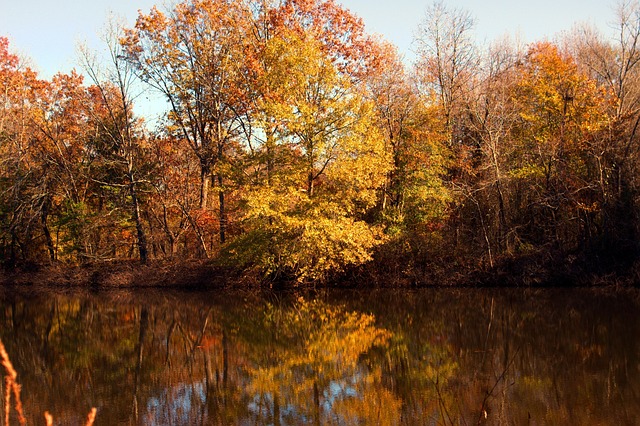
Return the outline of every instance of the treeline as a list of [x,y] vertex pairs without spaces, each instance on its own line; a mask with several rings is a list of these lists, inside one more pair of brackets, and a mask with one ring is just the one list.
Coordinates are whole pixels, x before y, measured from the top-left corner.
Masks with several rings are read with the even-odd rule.
[[[638,129],[640,122],[640,8],[626,1],[617,8],[617,31],[613,40],[586,26],[576,28],[557,42],[542,41],[522,47],[505,39],[483,49],[474,42],[472,16],[438,2],[429,7],[416,36],[417,58],[412,67],[405,64],[392,45],[365,32],[362,20],[331,0],[186,0],[169,10],[140,13],[134,28],[112,27],[105,38],[109,56],[99,60],[86,49],[81,53],[84,76],[74,72],[43,80],[11,52],[7,38],[0,38],[0,254],[7,267],[31,262],[76,264],[134,258],[144,263],[156,259],[211,258],[240,270],[254,270],[267,277],[310,281],[323,280],[366,264],[383,274],[419,278],[437,258],[452,268],[463,264],[490,269],[506,259],[552,253],[570,262],[578,258],[619,265],[633,263],[637,254],[639,170]],[[140,85],[158,93],[166,100],[167,112],[153,129],[133,112]]]

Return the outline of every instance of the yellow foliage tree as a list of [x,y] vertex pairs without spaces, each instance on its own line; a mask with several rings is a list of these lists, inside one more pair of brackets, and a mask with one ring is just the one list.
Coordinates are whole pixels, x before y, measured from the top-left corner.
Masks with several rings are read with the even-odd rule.
[[291,273],[300,281],[318,280],[349,265],[357,265],[369,260],[372,248],[382,241],[380,230],[364,220],[366,213],[374,206],[390,166],[390,159],[381,134],[375,124],[373,107],[322,50],[311,33],[304,36],[284,32],[281,36],[272,38],[266,43],[263,61],[268,66],[257,85],[264,94],[257,106],[258,127],[262,122],[264,132],[269,132],[266,149],[279,152],[277,164],[268,158],[267,176],[256,180],[247,190],[245,224],[247,234],[229,250],[241,259],[241,263],[254,263],[269,274]]

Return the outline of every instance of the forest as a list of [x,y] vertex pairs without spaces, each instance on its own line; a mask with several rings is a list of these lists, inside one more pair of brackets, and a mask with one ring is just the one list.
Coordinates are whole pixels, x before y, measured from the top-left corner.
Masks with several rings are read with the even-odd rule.
[[[185,0],[165,10],[141,11],[133,27],[111,23],[104,35],[106,57],[82,48],[78,71],[43,79],[13,51],[8,38],[0,36],[0,260],[6,272],[45,268],[110,267],[123,262],[135,269],[191,262],[258,282],[323,283],[364,282],[395,285],[501,280],[544,284],[595,281],[616,276],[635,282],[640,276],[638,241],[640,202],[640,6],[626,0],[611,9],[616,22],[611,35],[581,23],[556,38],[523,45],[506,37],[483,45],[474,40],[474,17],[441,1],[429,5],[415,37],[416,60],[409,64],[388,41],[366,32],[364,22],[334,0]],[[135,113],[142,89],[163,98],[165,113],[152,124]]]

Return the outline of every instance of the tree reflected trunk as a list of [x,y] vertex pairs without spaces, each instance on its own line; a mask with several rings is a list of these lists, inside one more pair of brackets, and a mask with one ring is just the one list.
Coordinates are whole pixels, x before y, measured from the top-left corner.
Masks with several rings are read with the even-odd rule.
[[134,379],[133,406],[133,415],[136,422],[139,420],[138,402],[138,393],[140,386],[140,379],[144,350],[144,340],[148,329],[149,319],[148,308],[144,305],[141,309],[140,320],[140,326],[137,350],[137,355]]
[[314,403],[314,425],[319,426],[321,425],[320,416],[320,399],[319,390],[318,386],[317,381],[314,381],[313,387]]
[[228,366],[229,362],[228,355],[228,338],[226,328],[223,327],[222,332],[222,337],[223,359],[223,388],[226,392],[228,383]]
[[280,404],[279,399],[277,394],[274,394],[273,399],[274,399],[273,406],[274,404],[273,418],[274,426],[279,426],[281,425],[280,418]]

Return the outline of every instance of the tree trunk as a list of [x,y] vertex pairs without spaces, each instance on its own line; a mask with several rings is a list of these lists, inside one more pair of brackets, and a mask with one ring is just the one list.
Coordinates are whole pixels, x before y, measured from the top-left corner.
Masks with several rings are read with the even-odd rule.
[[200,209],[207,210],[208,202],[208,196],[210,188],[210,170],[208,166],[201,165],[201,173],[200,196]]
[[139,202],[136,189],[135,187],[135,183],[131,183],[130,188],[131,196],[132,200],[133,218],[135,223],[137,234],[137,243],[139,252],[140,260],[142,264],[146,264],[148,259],[148,255],[147,242],[146,236],[140,216]]
[[43,202],[41,209],[41,213],[40,220],[41,218],[41,223],[50,260],[53,263],[56,259],[56,255],[54,246],[50,231],[48,225],[48,221],[49,205],[50,203],[48,199]]
[[149,313],[147,308],[143,306],[141,310],[139,336],[138,338],[136,364],[134,372],[134,388],[132,406],[133,416],[136,421],[139,419],[138,404],[138,393],[140,386],[140,381],[144,351],[144,342],[149,324]]
[[[219,234],[220,244],[225,244],[226,222],[226,216],[225,193],[223,185],[223,174],[219,172],[215,175],[217,175],[218,192],[219,200]],[[223,163],[224,158],[224,146],[223,139],[220,139],[217,145],[217,164]],[[222,134],[220,123],[218,123],[218,135]]]
[[226,328],[223,327],[222,332],[222,338],[223,360],[223,372],[222,376],[223,388],[226,391],[228,388],[228,373],[229,365],[228,342],[228,338]]
[[320,413],[320,395],[317,381],[314,381],[313,386],[314,408],[314,425],[318,426],[321,424]]
[[225,193],[223,187],[223,178],[221,174],[217,174],[217,178],[219,189],[218,188],[219,198],[219,233],[220,243],[224,245],[226,237],[225,238],[227,224],[225,198]]
[[313,195],[314,187],[314,175],[313,171],[310,171],[308,175],[307,190],[307,192],[310,199]]
[[280,410],[280,404],[279,399],[277,394],[274,394],[273,399],[273,407],[274,405],[273,412],[273,422],[274,426],[279,426],[281,425],[280,418],[281,417]]

